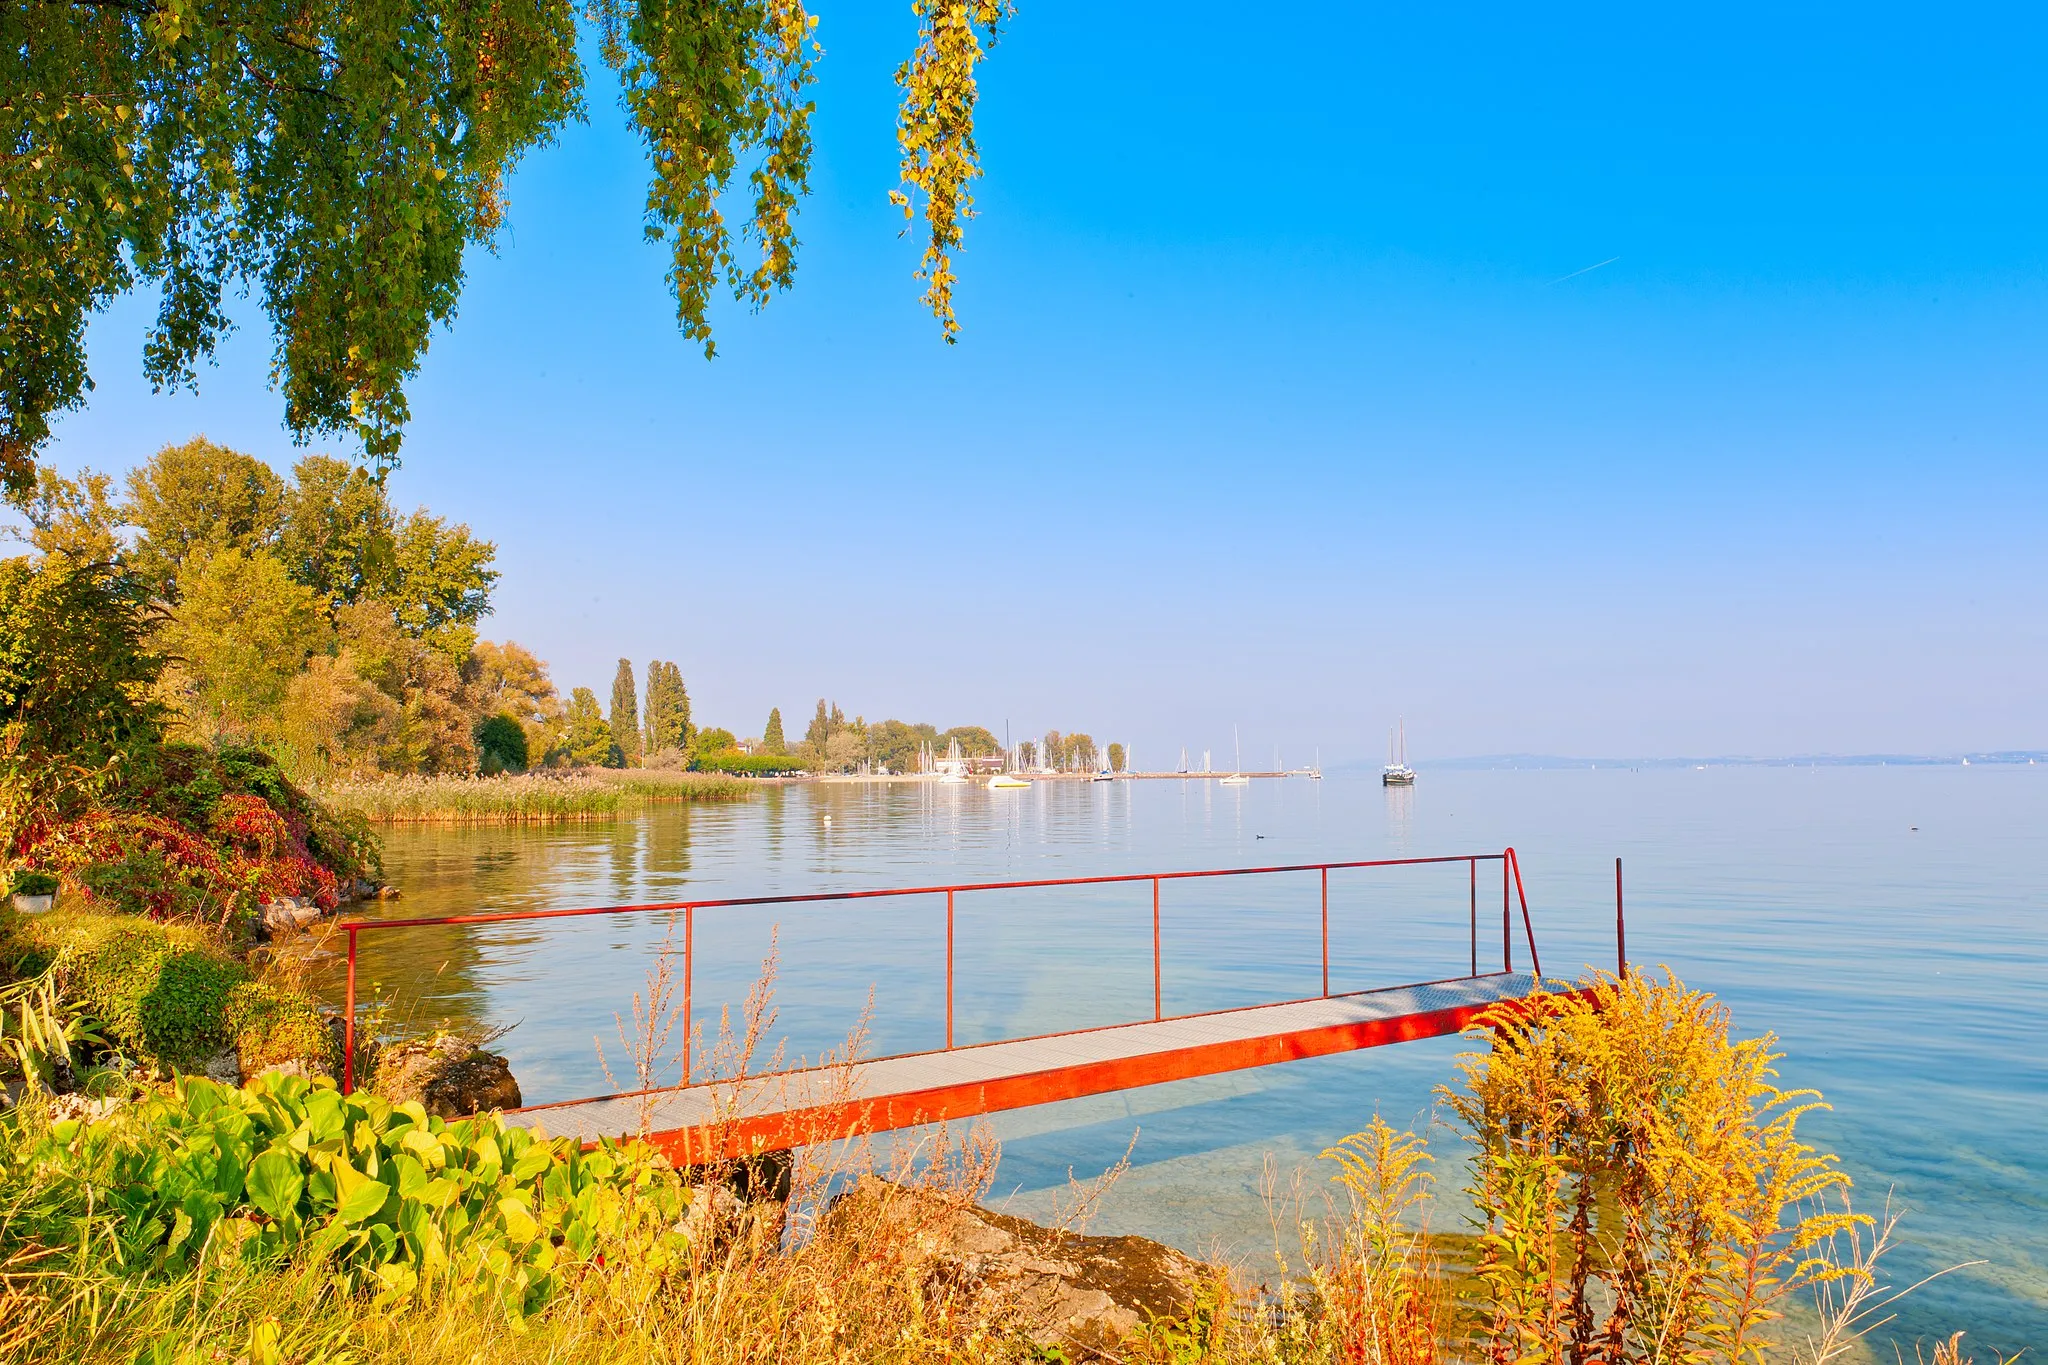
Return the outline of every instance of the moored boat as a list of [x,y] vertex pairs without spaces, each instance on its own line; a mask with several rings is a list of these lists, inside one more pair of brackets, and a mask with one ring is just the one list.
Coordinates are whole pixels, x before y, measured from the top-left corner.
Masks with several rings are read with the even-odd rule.
[[1398,725],[1396,737],[1390,737],[1390,762],[1382,769],[1382,780],[1384,786],[1412,786],[1416,779],[1416,772],[1407,765],[1405,757],[1405,719]]

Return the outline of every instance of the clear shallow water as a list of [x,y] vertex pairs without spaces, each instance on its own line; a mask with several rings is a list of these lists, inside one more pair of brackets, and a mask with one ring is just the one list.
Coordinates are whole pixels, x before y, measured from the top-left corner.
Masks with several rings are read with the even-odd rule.
[[[634,822],[558,830],[396,831],[387,840],[388,876],[406,892],[394,916],[1020,878],[1519,850],[1546,970],[1612,964],[1612,858],[1626,859],[1631,960],[1670,966],[1729,1001],[1741,1030],[1780,1035],[1785,1083],[1821,1088],[1835,1109],[1808,1120],[1811,1136],[1841,1154],[1867,1208],[1893,1194],[1909,1210],[1898,1276],[1981,1259],[1909,1299],[1894,1328],[1905,1343],[1965,1328],[1979,1352],[2048,1349],[2048,767],[1430,772],[1411,792],[1386,792],[1369,776],[1259,782],[1231,790],[1200,782],[1055,783],[1020,792],[892,784],[795,786],[734,807],[665,808]],[[1374,1114],[1422,1129],[1461,1044],[1446,1038],[1072,1102],[995,1118],[1005,1149],[997,1188],[1020,1213],[1046,1212],[1068,1181],[1113,1164],[1138,1132],[1132,1168],[1093,1225],[1258,1261],[1272,1242],[1259,1179],[1269,1157],[1284,1176]],[[592,920],[365,935],[362,969],[403,1017],[517,1025],[502,1041],[530,1103],[606,1091],[594,1046],[639,987],[664,930],[659,920]],[[780,933],[779,1032],[795,1056],[839,1044],[873,990],[872,1051],[936,1046],[943,1039],[943,897],[798,909],[700,912],[696,990],[700,1026],[742,996]],[[1138,1018],[1150,1014],[1149,889],[1136,887],[962,897],[956,963],[956,1041]],[[1164,899],[1166,1008],[1173,1013],[1312,993],[1320,988],[1316,879],[1300,877],[1169,884]],[[1332,989],[1342,990],[1454,975],[1467,966],[1467,872],[1461,867],[1332,877]],[[1482,954],[1489,882],[1481,865]]]

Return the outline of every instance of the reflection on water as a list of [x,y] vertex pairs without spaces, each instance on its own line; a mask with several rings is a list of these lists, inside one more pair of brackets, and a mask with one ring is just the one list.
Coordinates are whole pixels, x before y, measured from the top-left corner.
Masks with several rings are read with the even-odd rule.
[[[773,790],[744,806],[662,807],[633,822],[544,830],[395,831],[387,841],[393,917],[874,887],[1519,849],[1547,967],[1611,961],[1613,856],[1629,860],[1631,948],[1728,997],[1743,1027],[1780,1033],[1792,1082],[1820,1086],[1837,1107],[1814,1131],[1843,1155],[1870,1204],[1892,1186],[1912,1208],[1907,1270],[1988,1258],[1921,1291],[1899,1324],[1908,1337],[1968,1328],[1980,1350],[2048,1347],[2047,1163],[2038,1146],[2048,1085],[2043,897],[2048,778],[2040,769],[1899,769],[1425,773],[1415,788],[1380,788],[1375,775],[1321,781],[1049,783],[1018,792],[928,784],[822,785]],[[1373,1114],[1423,1126],[1460,1043],[1437,1040],[1028,1110],[995,1120],[1005,1142],[1001,1186],[1024,1212],[1042,1211],[1069,1171],[1100,1170],[1141,1130],[1133,1167],[1097,1226],[1256,1255],[1268,1235],[1257,1183],[1265,1156],[1296,1165]],[[593,1040],[610,1035],[667,929],[660,916],[365,934],[362,971],[401,1018],[516,1025],[502,1042],[531,1102],[602,1091]],[[780,936],[779,1028],[797,1055],[836,1045],[873,991],[875,1051],[935,1046],[944,1035],[942,895],[699,914],[696,984],[700,1026],[741,996]],[[957,912],[956,1032],[960,1042],[1150,1014],[1150,894],[1143,886],[965,895]],[[1319,987],[1318,884],[1312,876],[1169,883],[1162,913],[1167,1010],[1185,1011],[1314,992]],[[1460,973],[1467,962],[1467,871],[1461,866],[1332,876],[1332,987],[1339,990]]]

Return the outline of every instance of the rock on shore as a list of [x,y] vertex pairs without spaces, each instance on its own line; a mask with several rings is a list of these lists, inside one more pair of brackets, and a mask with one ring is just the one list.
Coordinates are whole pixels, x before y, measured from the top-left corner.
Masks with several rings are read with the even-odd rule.
[[1185,1319],[1197,1308],[1198,1289],[1215,1271],[1165,1245],[1137,1236],[1092,1236],[1063,1232],[974,1205],[950,1200],[867,1176],[855,1183],[835,1204],[833,1217],[873,1216],[893,1222],[907,1230],[937,1277],[983,1294],[1013,1317],[1019,1329],[1038,1346],[1065,1350],[1070,1358],[1116,1358],[1117,1345],[1138,1328],[1155,1320]]
[[521,1092],[505,1058],[456,1035],[440,1033],[429,1039],[391,1045],[379,1054],[371,1090],[393,1104],[417,1099],[430,1114],[446,1119],[464,1118],[476,1113],[517,1108],[522,1104]]

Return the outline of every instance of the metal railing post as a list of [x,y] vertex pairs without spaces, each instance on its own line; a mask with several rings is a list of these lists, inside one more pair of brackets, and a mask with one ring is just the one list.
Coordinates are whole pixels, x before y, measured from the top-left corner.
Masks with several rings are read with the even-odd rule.
[[347,962],[344,1026],[344,1047],[342,1095],[353,1093],[353,1065],[355,1050],[355,1005],[357,958],[357,928],[351,924],[348,929]]
[[693,1011],[694,925],[694,906],[685,906],[685,955],[683,989],[683,1023],[685,1034],[683,1049],[683,1083],[687,1085],[692,1082],[694,1053]]
[[1160,879],[1155,876],[1152,880],[1152,914],[1155,1002],[1155,1021],[1163,1019],[1163,996],[1160,911]]
[[1512,972],[1511,920],[1510,905],[1510,871],[1507,858],[1504,853],[1501,857],[1502,875],[1502,918],[1503,972]]
[[1533,926],[1528,905],[1525,886],[1520,873],[1518,853],[1510,846],[1505,852],[1506,861],[1512,866],[1514,884],[1525,932],[1525,940],[1529,950],[1533,974],[1540,981],[1541,977],[1540,954],[1533,935]]
[[1615,863],[1616,932],[1617,936],[1617,977],[1624,980],[1628,973],[1625,943],[1625,930],[1622,860],[1617,856]]
[[950,1050],[954,1045],[954,951],[955,929],[955,890],[947,889],[946,896],[945,1038],[945,1047]]
[[1472,858],[1468,863],[1470,878],[1470,974],[1474,977],[1478,976],[1477,963],[1476,871],[1477,858]]
[[1326,999],[1330,994],[1329,971],[1329,870],[1326,866],[1321,869],[1321,918],[1322,994]]

